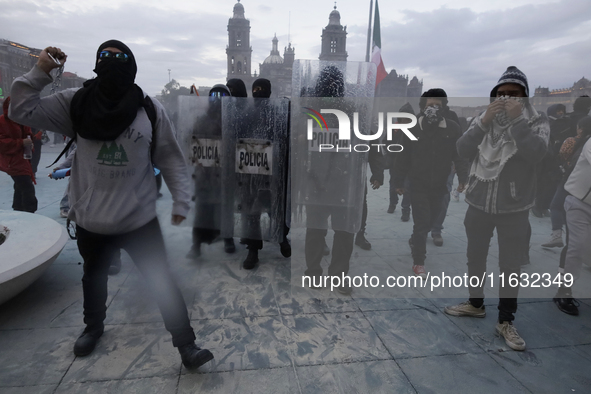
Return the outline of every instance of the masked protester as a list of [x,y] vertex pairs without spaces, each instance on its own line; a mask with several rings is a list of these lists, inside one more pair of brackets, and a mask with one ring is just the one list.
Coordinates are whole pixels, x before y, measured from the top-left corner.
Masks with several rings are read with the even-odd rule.
[[461,135],[460,127],[457,123],[444,117],[447,105],[447,95],[443,89],[432,89],[422,94],[419,105],[421,112],[418,117],[418,124],[409,131],[419,140],[413,141],[404,137],[402,144],[404,148],[402,152],[398,153],[395,165],[395,187],[400,196],[405,192],[404,183],[407,176],[412,193],[411,202],[414,225],[412,235],[409,241],[413,258],[413,272],[418,276],[426,279],[427,274],[424,266],[426,257],[426,239],[441,210],[444,194],[449,194],[447,183],[452,163],[453,162],[457,170],[460,185],[458,190],[462,191],[467,179],[467,166],[465,161],[459,158],[456,148],[456,142]]
[[[520,274],[522,265],[529,246],[530,227],[528,217],[529,209],[534,205],[536,164],[546,155],[550,128],[546,114],[537,112],[528,101],[529,90],[527,78],[518,68],[511,66],[503,74],[491,92],[491,102],[486,111],[472,121],[471,125],[458,141],[457,146],[459,155],[471,161],[469,182],[467,186],[465,200],[469,205],[464,221],[468,242],[467,251],[468,275],[481,278],[485,271],[490,242],[496,227],[499,247],[499,270],[506,278]],[[507,284],[499,288],[498,321],[496,328],[497,334],[504,337],[506,344],[513,350],[525,350],[525,342],[512,324],[517,307],[518,286],[512,287]],[[445,308],[445,313],[455,316],[485,317],[484,288],[470,286],[469,291],[470,297],[468,301]]]
[[252,97],[257,98],[269,98],[271,95],[271,83],[268,79],[260,78],[255,81],[252,86]]
[[103,333],[106,314],[107,282],[110,261],[119,248],[125,249],[146,279],[151,292],[155,297],[164,320],[165,327],[171,333],[173,346],[178,348],[184,365],[188,368],[197,368],[214,357],[208,350],[198,348],[183,297],[174,280],[167,261],[164,243],[156,212],[157,187],[152,163],[156,164],[163,174],[173,198],[172,223],[177,225],[184,220],[189,210],[189,177],[169,119],[160,102],[150,98],[134,83],[137,67],[132,51],[120,41],[110,40],[99,46],[96,55],[95,71],[98,77],[85,82],[83,88],[66,90],[44,98],[39,95],[44,86],[52,82],[49,72],[59,66],[48,54],[64,63],[67,57],[59,48],[49,47],[40,53],[38,62],[30,72],[16,79],[12,84],[13,100],[9,113],[16,119],[33,127],[60,131],[77,142],[77,151],[72,164],[69,195],[71,206],[67,217],[77,223],[77,239],[79,251],[84,260],[83,292],[85,329],[74,345],[74,355],[85,356],[92,352]]
[[11,98],[9,97],[3,102],[3,115],[0,116],[0,171],[6,172],[14,180],[14,191],[12,208],[16,211],[23,211],[33,213],[37,210],[38,204],[35,194],[35,189],[34,185],[35,181],[34,173],[31,166],[31,160],[24,158],[24,151],[26,147],[33,149],[33,136],[31,128],[18,124],[9,118],[8,113]]
[[233,97],[240,97],[244,98],[247,97],[247,92],[246,87],[243,81],[239,79],[235,78],[234,78],[227,81],[226,85],[229,89],[232,96]]

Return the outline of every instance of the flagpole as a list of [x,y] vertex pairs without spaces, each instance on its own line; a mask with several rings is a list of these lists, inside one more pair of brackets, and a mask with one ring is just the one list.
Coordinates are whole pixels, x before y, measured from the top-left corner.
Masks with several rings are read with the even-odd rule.
[[373,0],[370,0],[370,9],[369,14],[368,31],[367,44],[366,53],[366,57],[365,61],[368,62],[370,61],[371,39],[371,35],[372,35],[371,31],[372,19],[373,4]]

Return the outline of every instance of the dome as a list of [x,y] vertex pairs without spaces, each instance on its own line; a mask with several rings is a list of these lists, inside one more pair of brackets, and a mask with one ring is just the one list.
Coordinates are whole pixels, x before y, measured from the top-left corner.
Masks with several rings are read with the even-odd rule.
[[335,4],[334,10],[330,13],[329,18],[329,25],[340,25],[340,14],[337,10]]
[[238,0],[238,3],[236,3],[233,9],[233,18],[239,18],[244,19],[244,7]]
[[278,50],[278,45],[277,47],[278,41],[276,34],[272,40],[272,49],[269,56],[264,60],[263,64],[282,64],[284,61],[280,54]]
[[273,55],[269,55],[264,61],[263,64],[283,64],[284,60],[283,59],[280,55],[276,54],[271,54]]

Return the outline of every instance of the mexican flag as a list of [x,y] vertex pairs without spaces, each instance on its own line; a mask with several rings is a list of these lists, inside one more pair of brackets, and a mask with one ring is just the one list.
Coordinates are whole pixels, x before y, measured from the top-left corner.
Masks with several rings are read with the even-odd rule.
[[381,44],[380,23],[379,14],[378,1],[376,0],[376,4],[374,22],[373,33],[372,52],[372,56],[371,61],[376,64],[377,68],[376,86],[388,75],[383,62],[381,55]]

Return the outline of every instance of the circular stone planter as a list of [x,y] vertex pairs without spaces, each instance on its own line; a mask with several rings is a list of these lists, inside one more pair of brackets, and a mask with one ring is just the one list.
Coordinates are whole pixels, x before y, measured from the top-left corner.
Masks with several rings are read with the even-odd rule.
[[58,256],[64,247],[68,239],[66,228],[55,221],[41,215],[22,212],[0,210],[0,224],[10,229],[10,234],[0,246],[0,305],[19,293],[39,278],[42,274]]

